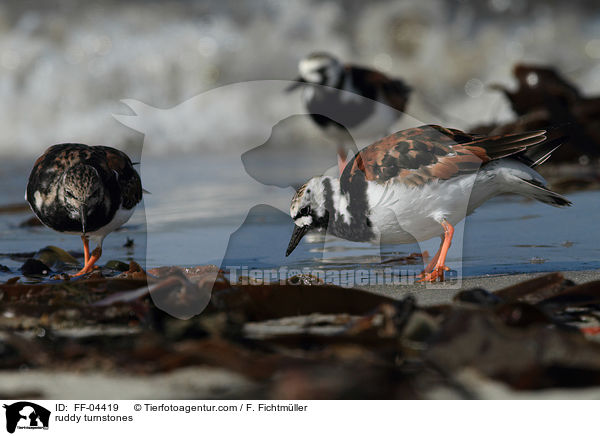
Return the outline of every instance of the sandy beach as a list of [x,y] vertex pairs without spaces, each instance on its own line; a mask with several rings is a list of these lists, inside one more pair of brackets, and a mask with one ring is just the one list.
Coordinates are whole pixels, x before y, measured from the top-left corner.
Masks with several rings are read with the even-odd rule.
[[[98,368],[107,357],[100,347],[92,352],[98,356],[85,363],[76,363],[76,369],[54,364],[45,368],[39,366],[40,359],[33,359],[34,365],[21,364],[19,369],[0,369],[0,395],[5,398],[99,399],[113,398],[116,391],[121,399],[184,399],[271,398],[277,385],[290,383],[276,381],[282,376],[284,381],[289,375],[285,369],[266,379],[228,362],[226,348],[217,355],[199,348],[200,355],[211,356],[204,364],[177,364],[170,370],[149,373],[137,370],[135,366],[121,370],[112,363],[102,370]],[[600,387],[573,388],[557,388],[538,390],[516,389],[485,376],[475,369],[466,366],[451,375],[449,379],[441,383],[426,383],[419,392],[419,399],[452,399],[467,398],[490,399],[600,399]],[[458,291],[479,288],[492,292],[547,275],[546,273],[533,273],[464,278],[460,289],[439,286],[432,290],[431,285],[417,284],[406,286],[368,286],[361,288],[374,295],[386,297],[405,306],[408,296],[414,297],[416,304],[424,310],[442,305],[451,305],[461,310],[452,299]],[[117,322],[121,310],[118,305],[113,308],[115,319],[104,325],[77,322],[58,322],[51,330],[45,319],[27,318],[14,320],[27,328],[20,335],[30,336],[46,330],[60,345],[111,340],[120,342],[133,340],[134,344],[149,333],[147,325],[129,322],[128,328]],[[341,324],[336,324],[335,319],[318,313],[305,317],[284,317],[279,320],[249,323],[245,325],[261,332],[267,343],[280,335],[292,337],[298,321],[309,326],[312,318],[317,323],[306,332],[316,344],[329,335],[341,333],[358,318],[340,313]],[[599,280],[600,271],[566,271],[561,274],[576,285]],[[169,324],[180,325],[175,332],[187,325],[213,326],[215,315],[210,311],[193,320],[176,322],[167,316]],[[341,298],[357,299],[358,295],[351,289],[338,288]],[[315,286],[304,288],[323,295],[332,291],[331,287]],[[0,339],[9,344],[16,344],[15,340],[3,333]],[[202,344],[202,336],[194,333],[188,339]],[[298,286],[281,288],[279,292],[297,292]],[[305,307],[319,307],[319,296],[314,303],[306,302]],[[156,350],[156,359],[164,360],[167,356]],[[332,322],[331,327],[318,327],[320,323]],[[265,295],[266,300],[278,304],[282,303]],[[173,328],[168,328],[162,335],[170,336]],[[358,335],[356,345],[362,342]]]
[[[481,288],[492,292],[531,279],[545,275],[547,273],[528,273],[524,274],[498,275],[491,275],[475,277],[466,277],[462,279],[462,283],[459,288],[454,284],[443,285],[438,283],[434,285],[417,283],[418,284],[396,286],[384,285],[371,285],[359,288],[381,295],[400,300],[409,295],[414,296],[419,304],[424,306],[450,303],[455,295],[462,290],[477,288]],[[570,280],[577,284],[600,280],[600,270],[591,270],[589,271],[560,271],[566,279]]]

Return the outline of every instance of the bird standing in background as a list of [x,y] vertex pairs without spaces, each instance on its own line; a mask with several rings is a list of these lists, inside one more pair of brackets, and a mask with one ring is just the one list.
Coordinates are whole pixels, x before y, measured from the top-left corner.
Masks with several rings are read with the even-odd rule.
[[[119,150],[105,146],[89,146],[81,144],[67,143],[51,146],[35,163],[30,175],[25,196],[33,211],[43,224],[59,232],[80,235],[83,242],[85,262],[83,267],[75,276],[90,272],[102,253],[102,244],[105,237],[128,221],[133,213],[135,207],[142,199],[142,188],[140,178],[128,156]],[[90,255],[89,239],[96,243],[96,247]]]
[[545,180],[532,168],[544,162],[565,138],[550,138],[544,130],[490,137],[468,134],[458,130],[429,125],[400,131],[378,141],[359,152],[349,163],[339,179],[325,176],[312,178],[297,191],[291,202],[290,213],[295,225],[285,256],[290,254],[309,230],[318,229],[351,241],[383,243],[409,243],[428,240],[441,234],[440,249],[421,274],[422,281],[444,280],[445,262],[454,232],[454,226],[490,198],[503,193],[519,194],[555,206],[570,206],[570,201],[547,188]]
[[389,133],[391,127],[400,117],[406,106],[411,89],[402,80],[390,78],[377,71],[353,65],[344,65],[332,55],[325,53],[312,53],[299,62],[300,76],[294,84],[287,88],[289,92],[300,86],[304,87],[303,100],[312,119],[325,134],[337,142],[338,165],[341,174],[347,162],[350,138],[347,130],[351,130],[356,137],[373,139]]

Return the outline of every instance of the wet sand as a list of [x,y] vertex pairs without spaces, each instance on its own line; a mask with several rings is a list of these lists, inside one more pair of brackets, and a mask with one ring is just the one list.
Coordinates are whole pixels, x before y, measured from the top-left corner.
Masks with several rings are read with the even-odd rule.
[[[380,285],[358,286],[358,288],[364,289],[374,293],[387,296],[399,300],[408,295],[413,295],[417,300],[418,304],[423,306],[450,303],[454,295],[462,290],[477,288],[482,288],[491,292],[534,278],[547,274],[547,272],[541,273],[529,273],[505,275],[492,275],[463,278],[461,286],[459,286],[455,283],[450,283],[446,285],[440,283],[436,284],[425,284],[419,283],[396,286],[388,285]],[[589,270],[587,271],[561,271],[565,278],[579,284],[596,280],[600,280],[600,270]]]

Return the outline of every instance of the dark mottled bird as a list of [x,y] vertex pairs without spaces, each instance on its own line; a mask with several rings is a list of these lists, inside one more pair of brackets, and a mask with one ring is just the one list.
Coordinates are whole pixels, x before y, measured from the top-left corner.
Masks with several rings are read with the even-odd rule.
[[519,116],[515,121],[498,126],[479,126],[476,131],[494,134],[523,132],[528,130],[543,129],[549,126],[560,127],[568,138],[565,144],[553,157],[553,162],[570,161],[579,161],[584,163],[600,156],[600,96],[589,97],[581,93],[576,86],[568,81],[553,68],[536,65],[516,64],[513,70],[518,86],[515,90],[510,90],[499,84],[491,84],[490,88],[502,91],[509,101],[514,112]]
[[[68,143],[50,146],[35,163],[30,175],[25,197],[35,214],[43,224],[59,232],[81,235],[84,246],[85,265],[75,276],[90,272],[102,253],[102,242],[107,235],[127,222],[133,213],[135,206],[142,200],[142,188],[140,178],[128,156],[119,150],[105,146],[89,146],[81,144]],[[89,239],[96,243],[97,246],[90,255]]]
[[291,253],[306,233],[312,229],[325,230],[331,234],[351,241],[385,243],[409,243],[427,240],[441,234],[442,241],[439,251],[422,273],[422,281],[443,280],[446,256],[452,240],[455,225],[490,198],[503,193],[515,193],[555,206],[567,206],[571,204],[567,199],[547,188],[545,180],[532,168],[544,162],[565,138],[553,138],[543,130],[524,133],[489,137],[464,133],[458,130],[429,125],[400,131],[378,141],[359,152],[349,163],[339,179],[325,176],[312,178],[297,191],[291,202],[290,213],[295,225],[286,255]]
[[568,105],[581,99],[581,95],[575,86],[570,83],[558,74],[554,69],[541,66],[518,64],[513,68],[513,73],[518,83],[518,87],[514,92],[499,84],[490,84],[489,88],[499,90],[503,92],[509,100],[514,111],[519,115],[524,115],[535,110],[560,110],[566,108]]
[[356,137],[373,139],[388,134],[392,125],[399,119],[406,106],[411,89],[402,80],[390,78],[377,71],[353,65],[344,65],[332,55],[325,53],[312,53],[299,62],[300,78],[287,89],[291,91],[299,86],[304,85],[303,99],[310,116],[319,128],[338,143],[338,161],[341,174],[347,160],[349,136],[347,130],[351,130]]

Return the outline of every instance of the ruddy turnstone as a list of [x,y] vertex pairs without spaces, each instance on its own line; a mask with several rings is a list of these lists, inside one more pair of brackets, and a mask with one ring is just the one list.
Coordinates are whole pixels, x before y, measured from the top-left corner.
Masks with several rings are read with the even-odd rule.
[[[102,244],[105,237],[128,221],[133,213],[135,206],[142,200],[142,190],[140,178],[128,156],[119,150],[105,146],[89,146],[81,144],[66,143],[51,146],[35,163],[30,175],[25,196],[35,214],[43,224],[59,232],[81,235],[84,247],[85,266],[74,276],[81,275],[91,271],[102,253]],[[89,238],[98,245],[90,255],[89,246]]]
[[427,240],[441,234],[442,242],[439,250],[420,276],[425,281],[443,280],[446,256],[451,243],[455,225],[491,197],[505,193],[515,193],[555,206],[569,206],[570,201],[547,188],[545,180],[532,168],[544,162],[560,144],[563,138],[553,138],[544,130],[490,137],[468,134],[458,130],[429,125],[400,131],[378,141],[359,152],[349,163],[339,179],[325,176],[312,178],[297,191],[291,202],[290,213],[295,225],[285,256],[292,252],[306,233],[312,229],[326,230],[334,235],[348,240],[362,242],[408,243]]
[[517,115],[521,116],[537,110],[547,110],[554,113],[566,111],[569,105],[578,101],[582,98],[578,89],[557,73],[554,69],[541,66],[518,64],[513,67],[513,73],[518,83],[518,88],[513,91],[498,83],[492,83],[487,87],[503,92],[510,102],[513,109]]
[[[344,65],[332,55],[325,53],[312,53],[299,62],[300,77],[288,88],[289,92],[304,84],[303,100],[311,117],[318,127],[338,143],[338,164],[341,173],[347,162],[347,154],[348,128],[357,136],[372,139],[387,134],[391,126],[397,121],[404,110],[408,100],[410,89],[402,80],[390,78],[377,71],[353,65]],[[335,115],[336,122],[325,114]],[[352,94],[356,94],[359,98],[352,98]]]

